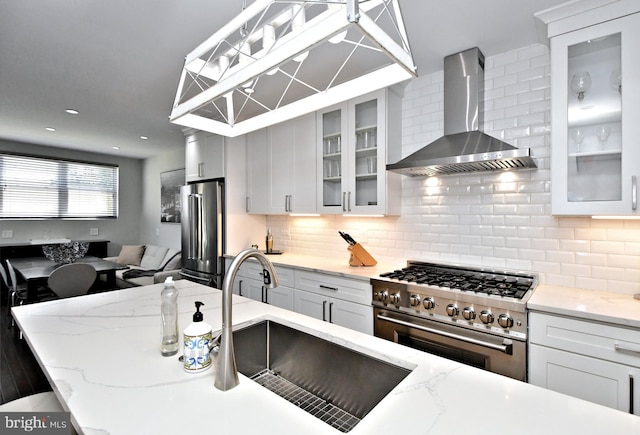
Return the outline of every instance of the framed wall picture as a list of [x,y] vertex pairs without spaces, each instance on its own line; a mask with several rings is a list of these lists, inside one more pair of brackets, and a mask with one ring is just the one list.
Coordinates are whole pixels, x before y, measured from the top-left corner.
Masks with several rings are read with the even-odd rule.
[[185,184],[185,168],[176,170],[164,172],[160,174],[161,182],[161,222],[166,223],[181,223],[180,214],[181,207],[180,200],[180,187]]

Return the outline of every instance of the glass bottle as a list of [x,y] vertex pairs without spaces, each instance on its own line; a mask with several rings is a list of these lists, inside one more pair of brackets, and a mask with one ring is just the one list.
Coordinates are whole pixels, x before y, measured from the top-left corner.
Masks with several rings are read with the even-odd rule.
[[164,356],[171,356],[176,354],[179,346],[177,313],[178,315],[177,300],[178,292],[176,288],[172,277],[167,277],[164,283],[164,287],[161,293],[161,311],[162,331],[161,354]]

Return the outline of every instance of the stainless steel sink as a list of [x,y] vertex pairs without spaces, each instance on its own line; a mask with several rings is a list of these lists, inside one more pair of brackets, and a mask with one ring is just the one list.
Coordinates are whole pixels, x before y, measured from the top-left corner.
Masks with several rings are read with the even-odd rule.
[[279,323],[267,320],[233,332],[236,362],[238,371],[315,416],[343,432],[348,432],[363,418],[403,379],[409,374],[410,370],[379,360]]

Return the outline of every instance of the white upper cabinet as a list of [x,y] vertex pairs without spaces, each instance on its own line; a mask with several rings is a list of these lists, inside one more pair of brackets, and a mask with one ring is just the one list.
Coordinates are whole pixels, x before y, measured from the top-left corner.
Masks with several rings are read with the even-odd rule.
[[247,181],[246,212],[252,214],[266,214],[267,206],[267,171],[268,149],[268,133],[266,128],[252,132],[247,135]]
[[386,164],[389,160],[398,159],[401,137],[400,98],[395,92],[385,89],[317,112],[318,147],[317,169],[318,213],[326,214],[392,215],[400,213],[400,175],[386,172]]
[[552,215],[638,215],[637,179],[640,174],[640,62],[640,12],[553,36],[551,42],[552,135],[551,171],[552,193]]
[[189,134],[186,138],[186,182],[192,182],[224,177],[224,137],[222,136],[201,132]]
[[315,114],[312,113],[292,120],[269,127],[267,174],[267,214],[309,214],[316,213],[316,160],[315,141],[316,135]]

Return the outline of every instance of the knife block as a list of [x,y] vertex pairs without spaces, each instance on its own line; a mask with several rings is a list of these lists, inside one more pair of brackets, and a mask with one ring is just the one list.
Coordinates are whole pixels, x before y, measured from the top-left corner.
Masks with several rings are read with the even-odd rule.
[[356,245],[351,245],[347,248],[351,253],[349,261],[349,265],[355,267],[360,267],[364,266],[366,267],[375,266],[378,262],[358,243],[354,244]]

